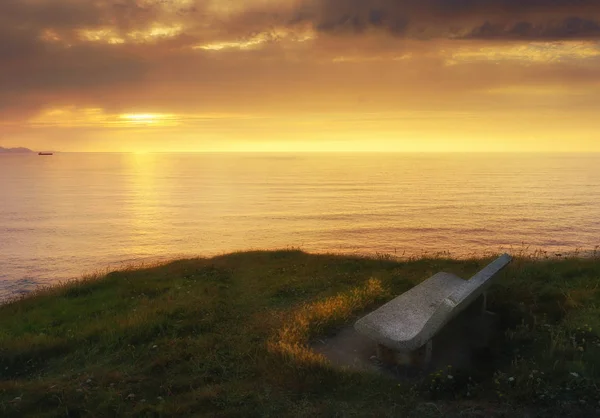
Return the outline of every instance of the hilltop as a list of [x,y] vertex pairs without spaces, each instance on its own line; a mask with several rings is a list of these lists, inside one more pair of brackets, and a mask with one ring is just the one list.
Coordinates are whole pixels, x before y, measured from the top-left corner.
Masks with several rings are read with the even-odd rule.
[[468,278],[493,259],[465,259],[427,258],[404,260],[309,254],[299,251],[241,252],[217,257],[180,260],[148,268],[128,269],[41,290],[29,296],[0,306],[0,415],[4,417],[87,416],[339,417],[584,417],[600,415],[600,288],[600,261],[599,257],[552,259],[517,258],[501,273],[489,293],[488,308],[499,317],[499,330],[481,368],[463,370],[444,368],[409,382],[379,374],[337,368],[311,348],[311,342],[332,335],[365,313],[437,272],[445,271]]

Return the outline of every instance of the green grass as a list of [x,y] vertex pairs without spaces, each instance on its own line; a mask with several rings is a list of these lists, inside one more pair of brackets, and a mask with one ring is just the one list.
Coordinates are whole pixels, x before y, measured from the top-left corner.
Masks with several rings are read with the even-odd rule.
[[410,384],[371,374],[335,369],[308,347],[309,340],[334,330],[439,271],[449,271],[468,278],[491,259],[458,260],[427,258],[398,262],[384,256],[374,259],[328,255],[312,255],[297,251],[235,253],[210,259],[181,260],[150,268],[131,269],[38,291],[33,295],[0,307],[0,416],[214,416],[218,417],[353,416],[475,417],[484,416],[595,416],[600,413],[600,290],[600,258],[541,259],[519,257],[503,272],[489,294],[489,309],[499,314],[502,332],[497,336],[485,367],[477,371],[441,370]]

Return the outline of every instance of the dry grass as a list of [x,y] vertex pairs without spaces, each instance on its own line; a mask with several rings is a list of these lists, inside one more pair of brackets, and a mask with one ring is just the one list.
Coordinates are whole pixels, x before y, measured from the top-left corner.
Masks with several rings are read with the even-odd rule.
[[337,325],[347,322],[359,312],[371,306],[388,294],[385,290],[380,280],[371,278],[363,285],[344,293],[318,302],[306,303],[295,309],[277,332],[275,337],[268,344],[269,350],[282,356],[286,359],[295,363],[301,363],[326,364],[326,359],[320,354],[314,352],[309,346],[311,338],[322,334],[327,330]]

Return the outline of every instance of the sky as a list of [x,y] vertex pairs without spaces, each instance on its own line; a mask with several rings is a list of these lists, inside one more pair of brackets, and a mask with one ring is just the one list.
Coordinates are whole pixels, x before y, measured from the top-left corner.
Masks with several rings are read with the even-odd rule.
[[600,152],[600,1],[594,0],[0,0],[0,146],[25,146],[36,150],[164,152],[209,151],[268,151],[493,152]]

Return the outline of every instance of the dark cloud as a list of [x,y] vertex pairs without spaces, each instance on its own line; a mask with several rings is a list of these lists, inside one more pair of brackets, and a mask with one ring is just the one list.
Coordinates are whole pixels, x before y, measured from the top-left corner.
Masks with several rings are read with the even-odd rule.
[[[151,24],[159,15],[155,6],[141,7],[133,0],[110,1],[82,0],[51,0],[45,1],[1,0],[0,6],[0,92],[3,102],[8,102],[26,114],[48,105],[48,94],[53,93],[86,90],[93,95],[92,91],[121,86],[125,84],[142,82],[148,68],[141,52],[124,45],[83,42],[80,38],[80,30],[101,30],[107,28],[119,34],[135,28],[144,28]],[[59,43],[45,39],[49,33],[60,38]],[[0,112],[6,114],[8,105],[1,103]]]
[[136,0],[122,0],[118,1],[106,0],[42,0],[33,2],[20,0],[1,0],[0,5],[0,20],[4,25],[26,27],[37,29],[52,28],[58,30],[62,30],[86,28],[92,28],[109,25],[121,29],[125,29],[142,25],[159,16],[159,9],[156,4],[150,4],[142,7]]
[[35,30],[23,28],[7,26],[0,26],[0,61],[6,65],[8,63],[25,59],[38,54],[44,49],[44,45],[39,41],[39,33]]
[[598,27],[600,19],[600,3],[596,0],[373,0],[369,1],[353,0],[306,0],[294,12],[289,22],[294,23],[301,22],[310,23],[317,31],[331,33],[363,33],[368,30],[383,30],[395,36],[425,39],[440,38],[500,38],[511,39],[518,37],[534,40],[541,39],[577,39],[600,38]]
[[381,30],[400,37],[427,38],[462,37],[473,38],[480,34],[484,39],[521,36],[533,39],[599,37],[595,29],[600,19],[600,1],[596,0],[310,0],[258,2],[249,0],[231,11],[222,7],[219,13],[219,0],[199,0],[184,2],[173,0],[42,0],[33,2],[18,0],[1,0],[0,5],[0,26],[39,31],[51,28],[67,38],[72,31],[83,29],[110,28],[120,33],[147,27],[155,22],[184,22],[189,32],[201,40],[212,37],[241,36],[280,27],[294,27],[308,24],[318,32],[343,34],[348,33],[360,34],[370,30]]
[[534,24],[530,22],[520,22],[513,24],[495,24],[487,22],[480,26],[473,29],[465,38],[484,39],[499,39],[554,40],[589,39],[600,39],[600,21],[585,19],[577,17],[571,17],[555,23],[539,24]]

